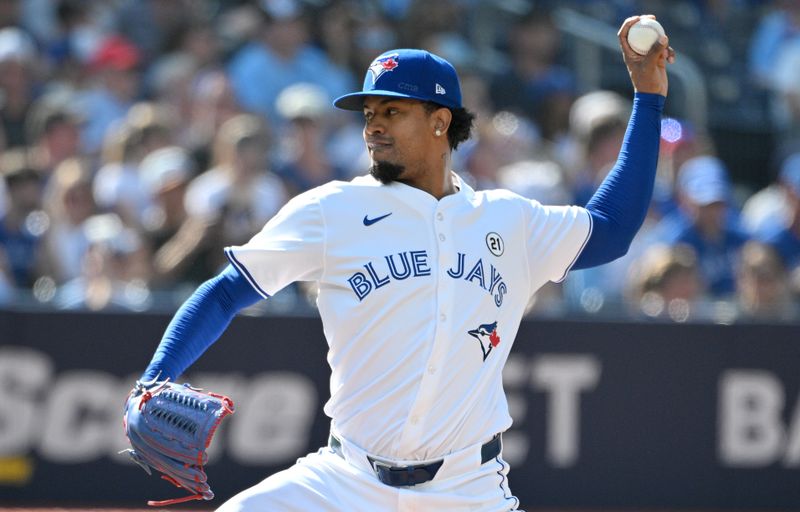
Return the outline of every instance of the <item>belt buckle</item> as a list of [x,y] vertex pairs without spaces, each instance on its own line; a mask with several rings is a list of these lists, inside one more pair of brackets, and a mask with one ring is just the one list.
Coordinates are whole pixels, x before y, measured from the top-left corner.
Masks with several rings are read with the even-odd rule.
[[380,461],[372,457],[369,457],[369,461],[375,473],[379,475],[379,468],[389,471],[395,467]]
[[413,477],[416,467],[412,466],[397,467],[371,458],[370,462],[376,476],[381,483],[394,487],[404,487],[413,486],[417,484]]

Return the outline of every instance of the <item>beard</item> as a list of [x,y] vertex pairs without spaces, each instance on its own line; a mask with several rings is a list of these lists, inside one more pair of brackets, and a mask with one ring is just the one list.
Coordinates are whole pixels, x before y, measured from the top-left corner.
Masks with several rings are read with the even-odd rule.
[[377,180],[384,184],[388,184],[398,179],[405,169],[404,166],[387,162],[379,162],[375,161],[369,169],[369,173]]

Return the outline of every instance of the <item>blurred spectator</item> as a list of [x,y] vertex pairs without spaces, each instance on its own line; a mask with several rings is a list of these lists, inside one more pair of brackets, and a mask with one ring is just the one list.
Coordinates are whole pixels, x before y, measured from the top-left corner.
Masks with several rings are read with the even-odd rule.
[[[451,30],[432,33],[423,39],[420,47],[441,56],[453,64],[458,71],[464,107],[474,113],[478,123],[492,118],[496,114],[491,95],[490,84],[487,78],[492,72],[496,72],[497,65],[487,63],[485,59],[479,57],[477,50],[463,34]],[[532,130],[536,133],[537,139],[536,143],[540,143],[541,131],[538,126],[532,126]],[[535,124],[525,113],[515,113],[523,118],[525,123]]]
[[737,274],[737,296],[741,314],[747,319],[765,321],[788,321],[797,319],[798,308],[792,302],[788,274],[778,254],[771,246],[754,241],[750,241],[743,247]]
[[102,165],[94,178],[93,191],[96,202],[100,208],[117,213],[128,226],[140,226],[146,208],[151,204],[152,197],[142,185],[139,169],[140,162],[148,153],[171,144],[173,140],[172,124],[170,120],[170,110],[158,104],[140,101],[131,108],[123,121],[112,126],[107,132],[101,157]]
[[80,225],[87,243],[87,249],[81,263],[81,274],[59,288],[54,301],[55,306],[62,309],[88,309],[93,311],[108,310],[139,311],[146,310],[151,299],[146,283],[148,254],[140,239],[134,230],[125,227],[121,220],[114,214],[100,214],[88,218]]
[[[789,147],[776,151],[775,159],[778,167],[777,176],[767,185],[744,199],[742,210],[742,224],[749,232],[762,238],[768,233],[775,233],[776,227],[781,228],[791,223],[792,209],[788,195],[788,185],[787,180],[791,181],[787,173],[787,168],[796,165],[796,160],[791,157],[795,154],[800,154],[800,145],[793,149]],[[771,171],[767,174],[773,175],[771,164],[768,168],[765,161],[762,169]],[[781,153],[785,156],[780,158]]]
[[497,173],[498,185],[528,198],[536,200],[545,205],[568,205],[571,199],[562,170],[556,162],[545,160],[534,160],[530,159],[511,163],[500,168]]
[[204,72],[217,70],[221,63],[223,50],[219,39],[216,34],[214,25],[209,20],[194,20],[183,27],[179,37],[180,42],[177,52],[184,54],[191,58],[194,62],[198,69]]
[[156,102],[138,102],[130,108],[125,119],[139,134],[140,142],[142,146],[141,150],[143,155],[155,150],[169,145],[173,142],[176,125],[179,121],[175,117],[175,113],[169,106]]
[[[145,285],[167,291],[204,280],[225,263],[222,246],[248,240],[289,197],[326,181],[364,173],[368,166],[360,115],[332,110],[329,99],[353,89],[376,54],[401,46],[423,47],[444,56],[458,68],[465,102],[477,115],[474,137],[455,152],[453,167],[475,188],[503,187],[548,204],[585,204],[616,159],[630,111],[630,99],[596,87],[622,91],[628,84],[618,56],[558,30],[551,9],[567,7],[610,25],[640,10],[631,1],[579,2],[368,0],[251,0],[231,2],[184,0],[31,0],[0,3],[0,150],[0,298],[0,303],[11,299],[10,286],[30,287],[33,280],[50,277],[46,294],[33,294],[44,303],[55,285],[72,279],[72,303],[123,304],[131,294],[133,310],[151,303]],[[646,2],[669,29],[672,42],[704,70],[708,96],[708,126],[695,126],[685,120],[686,83],[677,75],[669,104],[685,118],[664,120],[654,203],[628,254],[609,265],[570,273],[564,283],[544,291],[551,298],[566,299],[553,309],[543,294],[533,309],[563,313],[565,305],[586,312],[608,311],[624,294],[627,273],[655,241],[692,245],[696,262],[686,266],[686,247],[654,250],[643,259],[657,262],[646,288],[666,296],[689,295],[688,274],[700,275],[696,301],[686,299],[693,319],[705,294],[728,299],[738,289],[742,317],[759,316],[770,300],[743,298],[744,280],[750,290],[765,289],[773,264],[762,254],[734,270],[744,239],[735,205],[743,201],[742,224],[777,251],[800,298],[800,176],[800,159],[786,158],[777,181],[752,196],[731,200],[729,179],[755,188],[765,186],[771,174],[765,163],[796,150],[800,132],[800,3],[794,0],[685,2]],[[152,250],[152,269],[117,248],[131,228],[143,253]],[[681,319],[687,311],[678,299],[661,299],[658,317]],[[106,220],[92,243],[83,222],[100,212],[116,214]],[[110,277],[114,261],[139,268],[135,284],[129,276]],[[588,65],[568,70],[562,67],[563,56],[588,59]],[[725,170],[692,173],[691,166],[721,167]],[[637,298],[653,312],[659,302]],[[771,112],[780,125],[762,122]],[[718,153],[720,161],[699,156]],[[92,183],[95,205],[86,185]]]
[[[360,74],[361,69],[354,60],[354,38],[356,34],[354,30],[358,17],[365,16],[364,9],[359,9],[354,2],[329,2],[318,14],[315,18],[316,23],[315,30],[315,35],[324,49],[333,64],[345,70],[352,69]],[[381,46],[385,49],[392,48],[392,45]]]
[[202,15],[204,11],[201,4],[187,0],[122,0],[118,1],[114,13],[116,27],[119,33],[140,51],[145,60],[150,61],[166,50],[173,39],[180,31],[187,21],[191,22],[193,17]]
[[713,144],[708,133],[703,128],[698,128],[688,120],[663,117],[661,124],[661,137],[658,167],[653,199],[652,214],[659,218],[679,216],[676,194],[678,171],[686,161],[695,157],[713,153]]
[[756,81],[763,86],[768,87],[772,84],[777,62],[781,52],[787,44],[800,37],[800,4],[793,0],[775,0],[771,2],[772,6],[759,21],[750,40],[749,57],[750,71]]
[[224,256],[221,249],[225,246],[244,243],[264,226],[285,202],[287,198],[285,189],[280,179],[268,170],[267,151],[268,143],[267,134],[260,119],[252,115],[243,114],[226,121],[220,129],[214,145],[214,167],[200,175],[191,182],[186,193],[186,209],[189,215],[218,224],[222,239],[217,249],[218,263],[224,265]]
[[[751,86],[753,81],[748,79],[748,65],[746,57],[750,41],[748,35],[752,32],[757,14],[756,8],[748,6],[749,2],[712,0],[691,2],[663,2],[664,16],[658,13],[663,25],[670,28],[670,40],[673,47],[679,48],[702,70],[710,107],[708,114],[710,128],[717,136],[721,132],[728,135],[727,139],[734,139],[738,130],[751,130],[768,129],[764,112],[764,94]],[[736,147],[729,148],[729,141],[721,136],[718,145],[723,154],[736,154]],[[690,90],[683,94],[693,94]]]
[[616,161],[621,147],[630,113],[629,101],[610,91],[596,91],[584,95],[577,99],[571,107],[569,115],[572,143],[571,155],[567,157],[567,165],[576,171],[572,177],[572,187],[574,194],[574,204],[585,205]]
[[[624,137],[630,111],[630,102],[614,92],[601,90],[585,94],[575,101],[570,112],[570,140],[558,150],[567,155],[566,161],[572,164],[573,171],[570,204],[585,205],[616,162]],[[605,265],[570,272],[563,283],[565,299],[571,304],[594,314],[602,309],[618,307],[625,297],[626,277],[630,268],[656,240],[661,213],[657,203],[651,205],[642,225],[625,255]],[[662,139],[662,159],[667,154],[663,150],[668,147]],[[666,186],[671,193],[671,182]],[[656,193],[654,201],[659,199]]]
[[787,140],[795,142],[800,138],[800,36],[784,47],[779,56],[776,66],[774,81],[774,85],[777,95],[778,103],[777,110],[779,114],[779,127],[785,131]]
[[665,318],[682,322],[687,321],[696,311],[703,294],[703,289],[699,273],[697,254],[691,246],[680,244],[672,246],[658,244],[648,247],[639,259],[632,265],[627,282],[630,305],[638,312],[652,318]]
[[275,172],[286,184],[290,197],[335,179],[343,179],[347,177],[344,171],[332,163],[327,155],[325,145],[328,134],[329,117],[331,100],[321,87],[308,83],[299,83],[288,87],[281,92],[276,101],[277,110],[286,123],[280,138],[278,161],[275,167]]
[[718,159],[711,156],[699,156],[686,161],[679,170],[677,195],[684,218],[672,226],[671,232],[665,234],[665,241],[670,244],[686,244],[692,247],[698,255],[700,274],[711,295],[718,298],[727,297],[735,293],[735,273],[741,248],[748,239],[748,235],[740,229],[735,219],[729,212],[730,194],[730,186],[724,164]]
[[782,166],[779,181],[782,193],[783,216],[767,225],[759,235],[760,240],[772,246],[777,252],[781,259],[784,266],[792,272],[800,269],[800,153],[796,153],[787,159]]
[[55,72],[54,78],[73,84],[80,83],[82,70],[95,53],[112,28],[109,23],[105,21],[108,17],[110,6],[95,2],[87,2],[80,0],[59,0],[54,7],[55,25],[51,34],[41,39],[50,62]]
[[179,147],[169,146],[155,151],[146,156],[141,164],[141,177],[144,186],[153,200],[144,217],[144,236],[153,255],[153,274],[151,282],[153,288],[168,288],[184,283],[200,283],[214,273],[219,255],[210,253],[219,250],[219,237],[214,220],[196,216],[188,216],[185,207],[185,193],[194,170],[194,165],[186,151]]
[[245,46],[234,55],[229,66],[230,77],[240,103],[249,110],[265,116],[273,124],[280,123],[280,118],[275,105],[275,101],[279,93],[288,86],[300,82],[308,82],[321,86],[332,99],[353,90],[353,81],[347,72],[335,66],[324,53],[309,44],[308,20],[299,0],[262,0],[258,3],[262,7],[263,27],[257,38]]
[[5,152],[0,159],[0,172],[5,183],[8,196],[8,209],[0,219],[0,250],[5,259],[5,265],[0,265],[0,268],[7,268],[9,281],[15,286],[21,288],[30,288],[38,275],[41,260],[39,254],[41,238],[47,225],[46,218],[41,211],[42,176],[30,163],[26,151],[17,149]]
[[181,125],[189,122],[191,114],[191,101],[193,85],[198,72],[198,65],[194,58],[184,53],[176,52],[165,55],[150,67],[146,80],[149,94],[154,100],[170,108],[177,117],[177,124]]
[[81,93],[79,100],[81,110],[87,119],[82,134],[84,151],[91,156],[100,151],[106,132],[112,124],[123,119],[139,94],[140,80],[139,67],[141,63],[141,56],[136,47],[121,37],[116,35],[107,38],[92,56],[88,64],[88,70],[91,74],[92,83],[89,89]]
[[182,145],[192,153],[202,168],[207,168],[210,161],[210,150],[215,136],[221,125],[238,114],[242,114],[243,110],[237,101],[230,81],[225,73],[220,71],[215,71],[203,75],[194,86],[191,98],[190,117],[188,122],[183,126],[178,138]]
[[229,57],[249,42],[258,37],[263,25],[263,14],[254,0],[236,5],[232,5],[229,9],[223,10],[216,19],[216,31],[223,53]]
[[363,77],[364,72],[376,56],[392,48],[397,48],[399,44],[396,24],[391,21],[384,13],[373,8],[358,9],[355,22],[355,26],[352,30],[353,36],[353,54],[350,68],[359,80]]
[[389,0],[383,4],[383,15],[396,27],[396,20],[401,18],[400,33],[402,47],[409,47],[433,34],[447,32],[462,33],[466,32],[470,12],[468,3],[458,0],[439,0],[435,2],[420,0]]
[[140,132],[128,123],[122,122],[110,128],[106,134],[101,156],[101,166],[93,179],[93,196],[98,207],[104,211],[117,213],[127,225],[138,225],[145,210],[149,203],[149,197],[141,184],[138,171],[138,165],[142,153]]
[[193,119],[197,89],[208,75],[221,76],[221,51],[220,44],[213,31],[213,26],[205,22],[191,22],[184,27],[177,37],[179,41],[178,47],[173,51],[157,58],[149,68],[146,78],[148,91],[157,101],[170,107],[178,115],[180,130],[188,131]]
[[59,4],[65,2],[62,0],[57,2],[52,0],[29,0],[21,2],[19,16],[19,25],[25,27],[36,40],[42,42],[46,42],[53,38],[57,30],[56,12]]
[[83,229],[83,222],[97,212],[92,192],[92,177],[90,169],[84,161],[74,158],[63,161],[55,170],[46,187],[44,197],[45,211],[49,218],[49,227],[44,236],[43,242],[45,270],[58,284],[79,276],[84,255],[88,247],[88,242]]
[[774,7],[760,20],[751,40],[749,60],[751,72],[756,82],[764,88],[774,90],[776,95],[772,111],[772,117],[779,128],[785,130],[800,122],[800,89],[798,89],[798,62],[800,51],[800,5],[795,0],[781,0],[773,2]]
[[[537,153],[541,140],[536,126],[529,119],[507,111],[501,111],[486,119],[478,119],[475,125],[473,138],[465,143],[454,155],[455,166],[470,185],[479,190],[497,188],[499,183],[501,169],[539,157]],[[524,186],[516,180],[521,190]]]
[[26,129],[32,153],[33,163],[44,175],[45,180],[49,179],[55,168],[64,160],[80,156],[80,129],[83,120],[70,103],[75,98],[70,94],[50,93],[39,98],[32,106],[26,125]]
[[35,79],[35,72],[38,56],[36,48],[31,38],[23,31],[15,27],[0,28],[0,125],[3,141],[2,147],[8,148],[25,146],[29,143],[25,127],[28,112],[37,92],[38,86]]
[[771,231],[775,225],[785,225],[789,214],[786,195],[783,187],[776,181],[747,197],[742,208],[742,225],[745,230],[756,235],[762,235],[767,231]]
[[511,69],[505,70],[493,78],[491,84],[491,96],[496,110],[509,110],[528,117],[536,122],[545,140],[556,140],[567,132],[570,108],[574,99],[576,89],[575,78],[572,72],[558,64],[560,44],[560,34],[548,12],[535,8],[530,14],[517,20],[511,28],[509,34],[509,56],[511,60]]

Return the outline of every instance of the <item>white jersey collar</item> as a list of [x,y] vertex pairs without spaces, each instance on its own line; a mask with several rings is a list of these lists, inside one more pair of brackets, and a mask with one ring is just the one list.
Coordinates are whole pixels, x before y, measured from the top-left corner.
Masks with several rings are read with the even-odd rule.
[[471,201],[475,192],[456,172],[451,170],[451,176],[456,189],[455,193],[444,197],[440,200],[438,200],[427,192],[398,181],[387,184],[383,184],[371,175],[369,174],[356,178],[356,180],[366,180],[372,183],[376,186],[384,186],[392,188],[410,197],[414,197],[427,202],[432,202],[462,200]]

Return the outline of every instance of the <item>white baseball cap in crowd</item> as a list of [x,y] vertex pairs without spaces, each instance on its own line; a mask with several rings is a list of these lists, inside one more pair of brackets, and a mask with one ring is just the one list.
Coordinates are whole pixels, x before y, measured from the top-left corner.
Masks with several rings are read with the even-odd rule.
[[36,48],[30,36],[21,30],[15,27],[0,28],[0,62],[9,61],[27,62],[36,58]]
[[569,113],[569,124],[572,133],[580,140],[586,140],[594,129],[612,119],[616,119],[625,124],[630,114],[630,101],[615,92],[606,90],[599,90],[582,95],[574,101]]
[[106,247],[113,252],[119,254],[130,254],[138,250],[141,246],[141,240],[139,236],[133,229],[126,227],[118,215],[114,213],[104,213],[91,216],[83,222],[82,227],[87,240],[92,245],[101,245]]
[[188,180],[192,176],[193,164],[185,149],[175,146],[170,146],[153,151],[146,156],[141,163],[139,172],[143,183],[151,195],[167,190]]
[[279,114],[285,119],[289,120],[301,118],[310,119],[319,119],[330,113],[330,99],[326,91],[321,87],[315,84],[304,82],[300,82],[287,87],[281,91],[276,100],[276,108]]
[[730,192],[730,185],[725,167],[721,160],[712,156],[704,155],[691,158],[680,167],[678,175],[678,191],[698,206],[704,206],[718,202],[728,202]]

